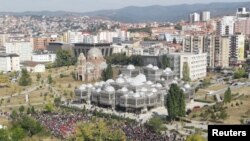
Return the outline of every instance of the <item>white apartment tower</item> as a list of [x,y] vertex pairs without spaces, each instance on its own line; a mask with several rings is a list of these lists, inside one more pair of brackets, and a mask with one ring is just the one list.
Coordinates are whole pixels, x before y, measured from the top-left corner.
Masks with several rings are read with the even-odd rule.
[[200,20],[200,14],[195,12],[196,13],[191,13],[189,19],[190,23],[199,22]]
[[202,19],[201,20],[205,22],[210,20],[211,16],[210,11],[204,11],[202,12],[201,13],[201,17]]
[[217,35],[233,35],[234,33],[234,29],[235,17],[233,16],[224,16],[221,20],[217,22]]

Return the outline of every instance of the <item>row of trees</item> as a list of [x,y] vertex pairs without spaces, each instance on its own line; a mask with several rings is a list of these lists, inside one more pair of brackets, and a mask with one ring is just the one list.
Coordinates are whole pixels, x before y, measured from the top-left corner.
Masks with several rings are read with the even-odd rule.
[[108,64],[121,65],[125,65],[132,64],[136,66],[142,66],[142,61],[141,56],[137,55],[130,56],[130,58],[128,55],[127,57],[125,53],[116,53],[114,54],[113,54],[110,56],[106,58]]

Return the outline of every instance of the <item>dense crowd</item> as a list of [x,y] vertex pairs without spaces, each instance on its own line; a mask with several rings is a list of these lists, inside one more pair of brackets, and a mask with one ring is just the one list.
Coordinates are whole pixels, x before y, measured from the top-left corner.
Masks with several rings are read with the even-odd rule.
[[[91,120],[91,114],[89,115],[80,113],[76,114],[70,114],[50,113],[40,113],[33,116],[47,128],[50,129],[52,134],[57,137],[61,138],[65,138],[72,134],[76,133],[75,132],[76,123],[80,121],[86,122],[90,122]],[[137,141],[150,141],[154,140],[161,141],[182,141],[185,139],[181,138],[178,138],[176,134],[174,133],[168,134],[166,133],[162,134],[158,134],[152,131],[141,124],[137,124],[126,122],[125,122],[121,125],[113,125],[113,128],[121,128],[125,134],[128,140]]]

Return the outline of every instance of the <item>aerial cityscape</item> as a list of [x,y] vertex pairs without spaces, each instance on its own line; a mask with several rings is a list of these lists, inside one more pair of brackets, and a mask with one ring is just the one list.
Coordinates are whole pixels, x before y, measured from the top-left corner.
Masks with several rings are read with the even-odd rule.
[[238,1],[200,1],[192,0],[188,3],[178,0],[174,2],[137,0],[124,2],[120,0],[109,0],[103,1],[98,4],[99,0],[94,0],[90,2],[58,0],[50,1],[46,0],[34,3],[29,0],[24,2],[3,0],[3,4],[0,8],[0,141],[203,141],[229,139],[237,136],[240,141],[249,140],[250,132],[250,13],[250,2]]

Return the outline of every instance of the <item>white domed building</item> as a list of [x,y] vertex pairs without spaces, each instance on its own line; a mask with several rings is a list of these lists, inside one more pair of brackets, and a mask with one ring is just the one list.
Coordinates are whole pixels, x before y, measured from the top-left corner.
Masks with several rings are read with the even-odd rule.
[[78,56],[77,69],[76,75],[78,80],[90,82],[90,81],[94,81],[100,79],[102,72],[107,66],[106,61],[102,55],[101,50],[97,48],[93,47],[88,52],[87,56],[85,57],[83,53],[80,53],[79,58]]
[[157,67],[158,66],[154,66],[151,64],[149,64],[145,67],[143,67],[143,72],[146,76],[148,81],[149,80],[155,82],[160,79],[160,78],[162,74],[162,70]]

